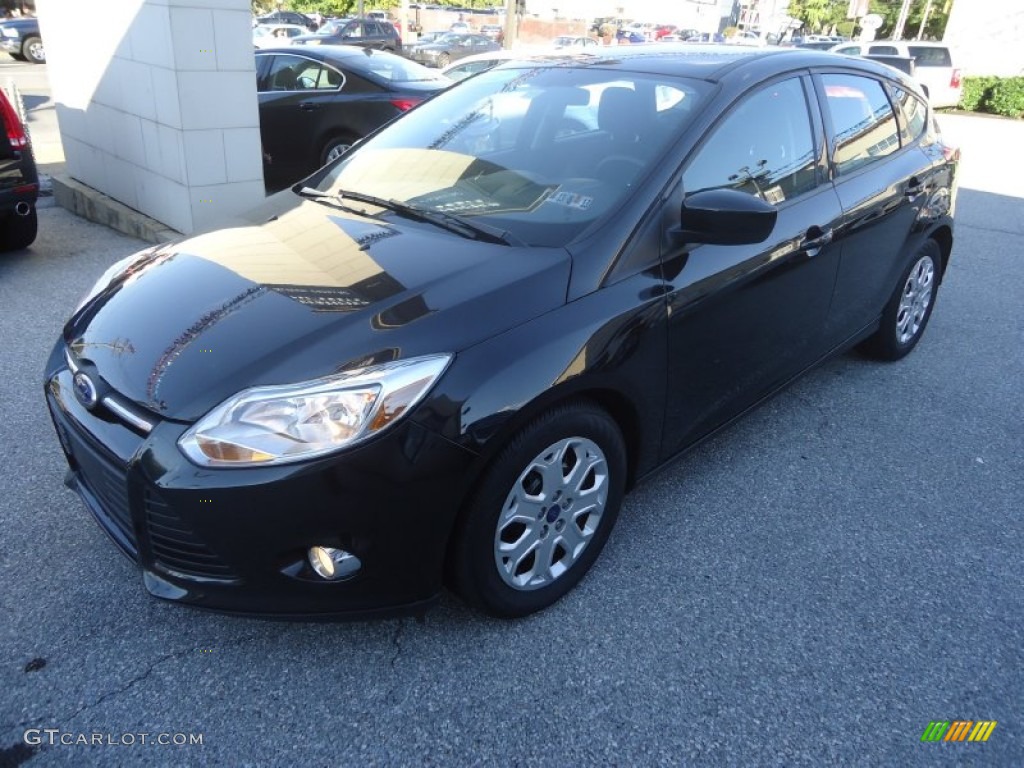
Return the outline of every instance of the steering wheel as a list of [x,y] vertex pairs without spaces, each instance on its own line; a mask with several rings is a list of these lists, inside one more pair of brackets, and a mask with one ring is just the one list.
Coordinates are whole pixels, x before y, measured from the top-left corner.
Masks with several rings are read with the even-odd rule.
[[619,154],[612,154],[603,158],[598,162],[594,174],[596,178],[609,182],[618,183],[628,186],[644,168],[644,163],[635,157]]
[[314,79],[307,76],[301,76],[297,78],[297,84],[300,89],[311,89],[315,88],[315,83]]

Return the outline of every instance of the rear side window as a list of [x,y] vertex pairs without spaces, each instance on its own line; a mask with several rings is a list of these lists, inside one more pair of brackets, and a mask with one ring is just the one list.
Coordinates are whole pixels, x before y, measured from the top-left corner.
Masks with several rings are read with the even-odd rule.
[[690,194],[706,189],[727,188],[736,189],[760,197],[770,203],[779,204],[814,188],[817,184],[813,142],[804,90],[799,78],[792,78],[765,87],[748,97],[717,126],[684,173],[683,182],[685,193]]
[[898,150],[900,145],[896,118],[881,83],[871,78],[849,75],[823,75],[822,80],[825,88],[826,100],[832,125],[833,160],[840,175],[849,173]]
[[893,92],[896,104],[901,116],[901,140],[904,145],[914,142],[925,133],[927,125],[927,107],[922,101],[909,92],[901,88],[895,88]]
[[898,49],[894,46],[888,45],[871,45],[868,52],[873,55],[899,55]]
[[908,51],[910,56],[914,58],[917,67],[951,67],[952,63],[950,53],[948,48],[927,46],[909,46]]

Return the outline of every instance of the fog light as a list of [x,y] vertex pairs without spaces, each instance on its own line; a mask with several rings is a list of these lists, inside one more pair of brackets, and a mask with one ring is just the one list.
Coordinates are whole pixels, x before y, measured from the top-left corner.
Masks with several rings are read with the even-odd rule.
[[340,580],[354,575],[361,567],[361,561],[355,555],[344,550],[330,547],[314,546],[308,550],[308,560],[315,572],[321,577],[328,580]]

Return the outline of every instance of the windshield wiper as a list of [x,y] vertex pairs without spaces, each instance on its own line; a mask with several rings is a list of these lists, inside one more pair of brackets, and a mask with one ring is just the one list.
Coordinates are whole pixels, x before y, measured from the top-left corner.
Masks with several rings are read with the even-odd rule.
[[388,209],[408,218],[429,223],[470,239],[480,240],[514,246],[521,246],[525,244],[507,231],[486,224],[471,222],[453,214],[418,207],[398,200],[381,198],[356,191],[340,190],[335,197],[339,202],[348,199],[366,203]]
[[361,215],[368,215],[366,211],[358,209],[345,205],[341,196],[324,192],[312,187],[304,186],[299,189],[294,190],[299,196],[321,202],[331,204],[335,207],[353,213]]

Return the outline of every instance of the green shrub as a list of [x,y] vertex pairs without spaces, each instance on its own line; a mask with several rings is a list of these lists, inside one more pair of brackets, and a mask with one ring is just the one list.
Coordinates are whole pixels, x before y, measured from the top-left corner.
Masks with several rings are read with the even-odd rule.
[[1024,77],[1013,77],[1001,79],[992,86],[986,104],[986,110],[995,114],[1016,118],[1024,116]]
[[972,111],[979,111],[985,107],[992,87],[1000,80],[996,77],[988,76],[981,77],[975,76],[964,78],[960,106],[963,110]]

